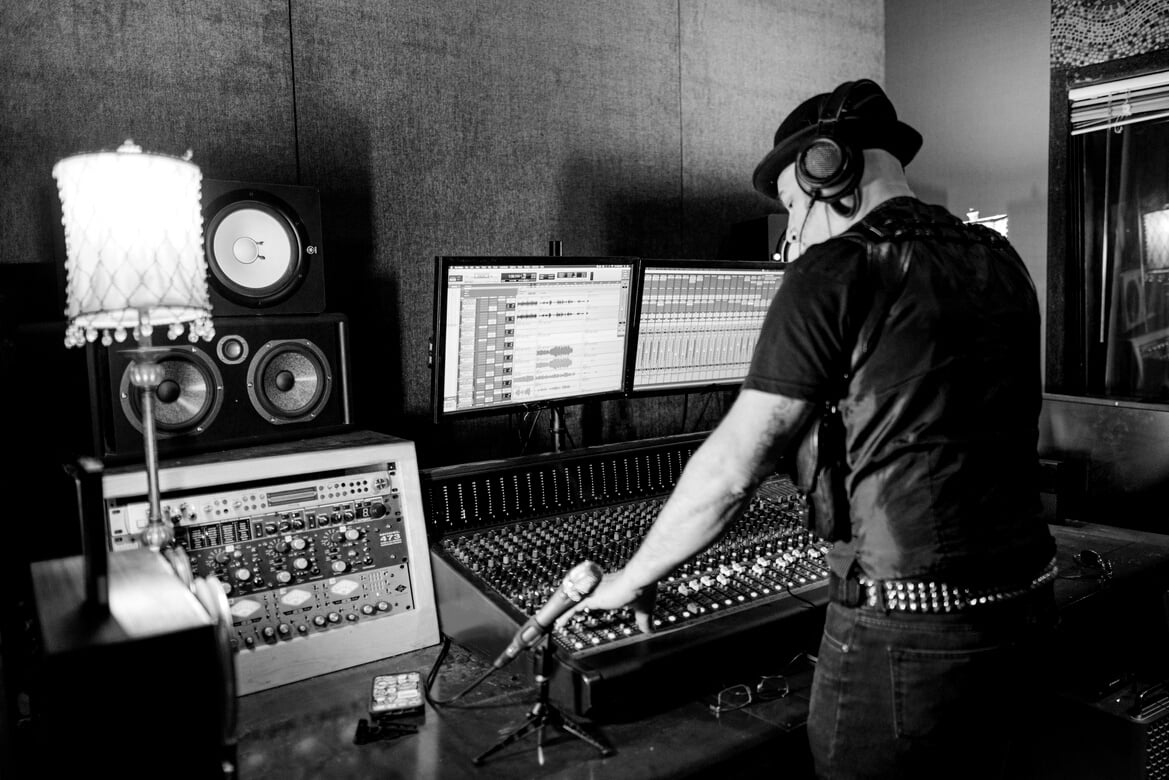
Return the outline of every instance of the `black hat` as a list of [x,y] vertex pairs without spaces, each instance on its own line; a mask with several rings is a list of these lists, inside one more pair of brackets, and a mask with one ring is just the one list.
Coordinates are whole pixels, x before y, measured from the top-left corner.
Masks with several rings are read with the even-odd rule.
[[[753,186],[759,192],[772,198],[778,197],[776,182],[778,175],[794,161],[806,142],[817,136],[824,126],[838,118],[839,124],[834,130],[837,136],[851,139],[862,148],[881,148],[893,154],[904,166],[912,160],[922,145],[922,137],[914,128],[898,120],[895,108],[880,86],[868,79],[841,84],[834,92],[820,94],[803,102],[779,126],[774,137],[774,147],[757,166],[753,175]],[[840,103],[838,109],[833,104],[835,95]]]

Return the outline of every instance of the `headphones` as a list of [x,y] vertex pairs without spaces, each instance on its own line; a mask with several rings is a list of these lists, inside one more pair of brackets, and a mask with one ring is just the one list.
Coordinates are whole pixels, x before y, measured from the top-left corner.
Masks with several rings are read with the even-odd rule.
[[[819,116],[815,134],[802,145],[796,157],[795,174],[800,189],[815,200],[824,201],[843,216],[851,217],[859,210],[860,198],[856,191],[864,172],[864,156],[856,142],[841,131],[849,98],[856,87],[869,80],[844,82],[833,91]],[[850,207],[841,205],[840,201],[852,194],[856,194]]]

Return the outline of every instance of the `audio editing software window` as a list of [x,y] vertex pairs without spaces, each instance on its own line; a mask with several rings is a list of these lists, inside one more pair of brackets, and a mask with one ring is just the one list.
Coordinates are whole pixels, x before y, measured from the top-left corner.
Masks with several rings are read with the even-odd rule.
[[503,406],[555,401],[622,391],[627,340],[632,263],[518,264],[510,266],[497,262],[452,266],[447,273],[443,355],[442,412],[453,413]]
[[638,323],[638,338],[633,372],[632,391],[670,390],[740,382],[746,375],[764,317],[783,276],[782,267],[653,267],[647,264],[644,273]]

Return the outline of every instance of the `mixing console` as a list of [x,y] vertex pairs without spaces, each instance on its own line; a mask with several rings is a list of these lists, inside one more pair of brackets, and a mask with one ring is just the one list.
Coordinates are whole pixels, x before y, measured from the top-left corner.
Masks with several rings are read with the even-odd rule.
[[[522,624],[548,601],[569,569],[587,559],[610,571],[620,568],[635,551],[699,440],[692,436],[515,461],[441,469],[423,474],[423,491],[430,504],[432,559],[442,632],[493,659]],[[625,705],[630,697],[668,684],[676,692],[685,687],[675,674],[678,668],[744,656],[744,643],[775,649],[774,633],[796,636],[786,628],[808,620],[808,631],[798,638],[813,642],[819,626],[799,613],[815,614],[826,599],[828,544],[807,531],[799,520],[799,498],[789,479],[777,475],[763,484],[742,516],[716,544],[660,581],[651,636],[638,632],[631,611],[580,613],[552,634],[559,666],[552,683],[555,696],[581,714],[593,715]],[[504,523],[507,506],[524,518]],[[701,676],[689,671],[685,682],[699,685]]]
[[[653,623],[656,631],[673,629],[790,594],[822,581],[829,575],[823,559],[828,546],[798,525],[794,488],[786,481],[778,480],[764,487],[765,496],[756,496],[744,516],[721,541],[677,570],[660,583]],[[594,560],[607,571],[619,569],[627,562],[657,515],[665,499],[656,498],[448,537],[441,541],[443,551],[528,616],[536,613],[558,587],[565,572],[581,560]],[[631,612],[625,611],[594,614],[580,613],[553,635],[558,644],[571,652],[629,640],[638,634]]]

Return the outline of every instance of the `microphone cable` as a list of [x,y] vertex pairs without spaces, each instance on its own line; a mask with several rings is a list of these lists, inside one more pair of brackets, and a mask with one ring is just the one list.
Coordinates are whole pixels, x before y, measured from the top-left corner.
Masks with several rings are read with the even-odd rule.
[[806,609],[814,608],[818,607],[814,602],[796,593],[792,590],[792,586],[789,584],[785,586],[786,591],[790,597],[794,598],[796,601],[801,602],[801,606]]
[[445,706],[462,706],[466,707],[470,705],[458,705],[454,703],[486,680],[497,668],[493,666],[489,667],[481,676],[455,695],[446,699],[437,699],[432,696],[431,689],[436,679],[438,671],[449,652],[452,640],[444,633],[439,653],[426,676],[423,688],[423,693],[426,700],[435,709]]

